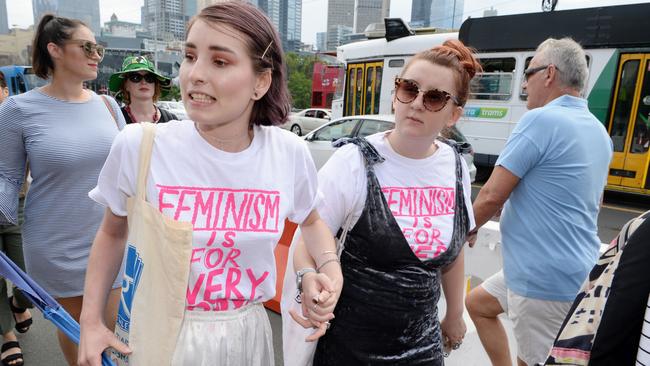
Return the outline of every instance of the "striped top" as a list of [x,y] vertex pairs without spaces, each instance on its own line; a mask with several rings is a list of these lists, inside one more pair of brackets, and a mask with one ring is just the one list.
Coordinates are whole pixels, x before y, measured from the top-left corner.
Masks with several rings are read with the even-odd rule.
[[637,366],[646,366],[650,365],[650,297],[649,297],[647,306],[645,312],[644,321],[641,334],[638,353],[636,362]]
[[114,138],[125,123],[117,104],[112,98],[108,99],[117,118],[116,122],[101,97],[93,93],[90,99],[84,102],[72,102],[60,100],[45,94],[39,90],[33,90],[23,94],[8,98],[0,107],[0,223],[17,223],[18,197],[23,182],[26,161],[29,160],[33,181],[26,198],[23,231],[23,246],[27,273],[48,292],[55,297],[69,297],[82,295],[89,250],[104,213],[104,208],[89,199],[87,194],[94,186]]

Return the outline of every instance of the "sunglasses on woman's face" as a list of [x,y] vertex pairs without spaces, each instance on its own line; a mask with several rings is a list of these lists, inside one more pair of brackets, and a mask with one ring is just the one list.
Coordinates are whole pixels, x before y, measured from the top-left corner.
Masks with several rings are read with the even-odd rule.
[[130,81],[134,83],[138,83],[144,79],[146,82],[151,84],[156,82],[155,81],[157,80],[156,76],[150,73],[148,73],[144,75],[137,73],[129,73],[131,74],[127,74],[126,78]]
[[105,53],[105,47],[99,44],[94,43],[90,41],[84,40],[70,40],[69,43],[75,43],[79,45],[83,50],[85,56],[92,59],[95,53],[100,57],[100,62],[103,58]]
[[437,112],[441,110],[446,106],[447,102],[451,99],[456,105],[460,105],[458,99],[454,96],[447,92],[436,89],[426,90],[421,90],[417,84],[413,80],[400,78],[395,78],[396,99],[402,103],[408,104],[414,101],[420,93],[423,93],[423,104],[426,109],[430,111]]

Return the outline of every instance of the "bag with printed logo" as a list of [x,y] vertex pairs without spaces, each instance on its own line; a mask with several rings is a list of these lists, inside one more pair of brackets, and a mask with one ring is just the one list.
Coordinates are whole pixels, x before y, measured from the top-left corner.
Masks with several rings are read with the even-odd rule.
[[161,214],[158,209],[146,201],[146,184],[155,134],[155,126],[150,123],[142,123],[143,131],[135,197],[129,197],[127,201],[129,232],[121,298],[115,332],[119,339],[130,346],[133,352],[128,356],[114,352],[119,366],[162,365],[170,365],[182,324],[185,307],[185,294],[189,275],[192,240],[192,224],[175,221]]

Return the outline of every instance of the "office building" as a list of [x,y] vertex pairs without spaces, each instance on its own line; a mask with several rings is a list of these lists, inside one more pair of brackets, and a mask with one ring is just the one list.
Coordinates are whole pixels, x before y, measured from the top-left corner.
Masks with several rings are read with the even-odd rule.
[[8,16],[6,0],[0,0],[0,34],[8,34],[9,32]]
[[344,32],[353,33],[355,5],[355,1],[347,0],[328,0],[327,27],[327,41],[326,45],[327,50],[335,50],[340,44],[340,38]]
[[383,22],[384,17],[388,17],[390,10],[390,0],[356,0],[355,4],[354,19],[354,23],[353,28],[356,33],[363,33],[369,24]]
[[318,32],[316,35],[316,47],[319,52],[322,52],[327,51],[327,32]]
[[430,27],[434,27],[448,29],[459,29],[462,23],[464,7],[464,0],[413,0],[411,12],[411,27],[415,28]]
[[32,5],[34,24],[38,24],[42,16],[46,13],[52,13],[63,17],[79,19],[88,25],[95,34],[99,35],[101,31],[99,4],[99,0],[32,0]]
[[156,39],[172,41],[170,40],[184,39],[185,35],[185,27],[186,21],[183,4],[185,0],[144,0],[144,4],[142,8],[142,23],[145,29]]

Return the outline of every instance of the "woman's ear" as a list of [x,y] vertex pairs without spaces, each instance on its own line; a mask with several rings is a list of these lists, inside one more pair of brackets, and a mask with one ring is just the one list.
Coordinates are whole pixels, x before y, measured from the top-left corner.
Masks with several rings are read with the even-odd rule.
[[455,125],[459,119],[463,114],[464,110],[462,106],[457,106],[452,110],[452,115],[450,119],[447,123],[447,127],[451,127]]
[[56,59],[61,59],[63,56],[63,52],[62,48],[58,45],[52,42],[51,42],[47,44],[47,49],[50,56],[53,60]]
[[258,100],[262,98],[266,94],[269,89],[272,82],[272,70],[267,70],[258,74],[257,77],[255,87],[254,87],[252,99],[254,100]]

